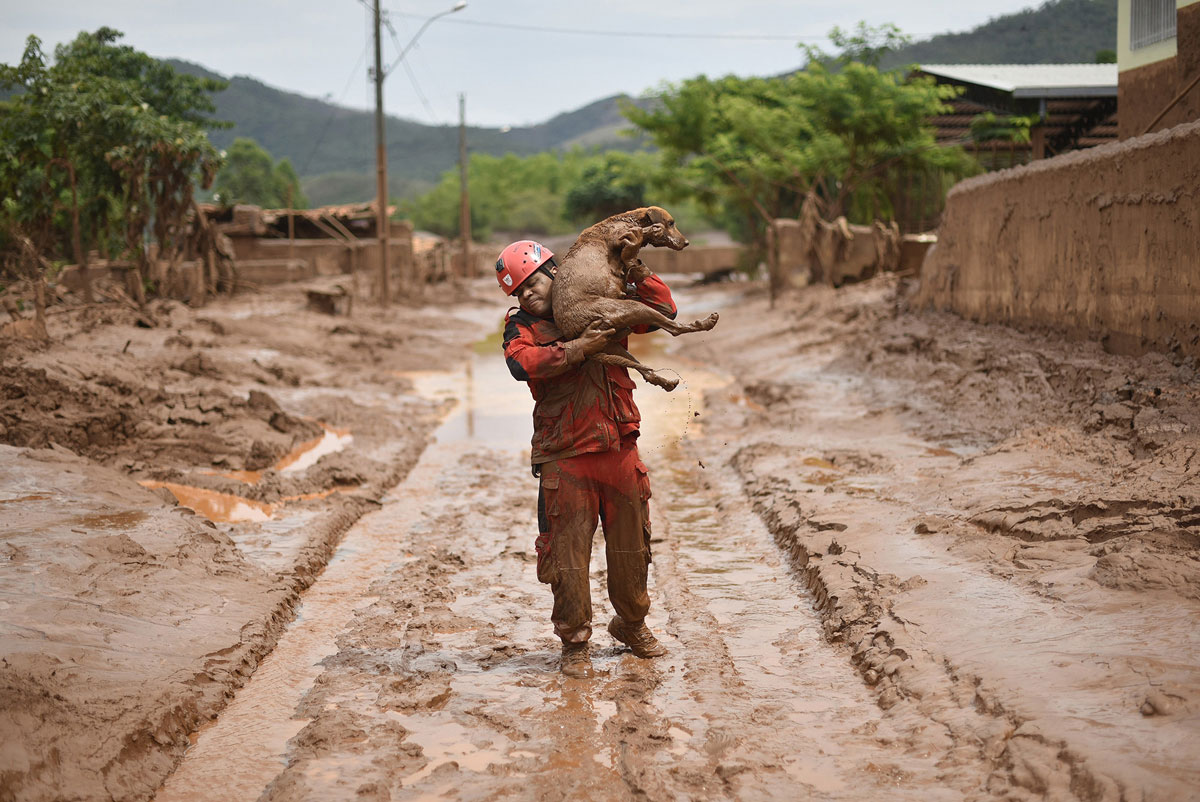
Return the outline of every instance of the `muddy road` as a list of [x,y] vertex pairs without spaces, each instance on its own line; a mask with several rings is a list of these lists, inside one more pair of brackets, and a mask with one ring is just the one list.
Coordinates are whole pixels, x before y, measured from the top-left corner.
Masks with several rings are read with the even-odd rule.
[[[936,791],[934,760],[909,758],[879,742],[880,710],[843,655],[824,641],[819,617],[727,469],[708,472],[687,451],[681,438],[703,436],[703,391],[726,388],[732,379],[660,351],[647,358],[676,360],[689,385],[683,394],[640,391],[647,435],[641,446],[655,478],[654,628],[672,651],[666,659],[639,661],[598,629],[595,680],[566,679],[557,674],[559,644],[548,626],[548,591],[536,582],[530,533],[536,532],[536,483],[527,470],[530,402],[525,387],[512,381],[498,351],[489,348],[453,375],[424,377],[419,383],[433,397],[452,394],[458,403],[409,477],[348,534],[325,573],[304,598],[298,619],[246,687],[197,741],[156,799],[187,800],[218,787],[222,799],[444,798],[485,799],[507,796],[565,799],[775,797],[806,787],[828,798],[858,798],[870,786],[902,799],[955,798],[953,791]],[[603,624],[612,613],[604,594],[602,548],[593,561],[596,620]]]
[[[202,511],[191,517],[157,500],[148,522],[181,517],[193,539],[212,531],[222,571],[196,572],[185,559],[175,568],[222,603],[177,603],[176,634],[200,613],[220,622],[192,652],[172,641],[175,679],[198,659],[209,667],[188,682],[193,714],[162,733],[121,780],[116,756],[97,771],[107,790],[77,780],[79,798],[231,799],[1004,799],[1167,800],[1200,798],[1200,458],[1200,382],[1193,362],[1162,355],[1116,358],[1091,345],[905,310],[905,287],[891,277],[839,291],[813,287],[772,307],[758,284],[674,289],[683,315],[720,309],[723,320],[712,333],[637,339],[644,362],[676,369],[685,381],[672,395],[640,385],[643,458],[652,472],[651,627],[671,653],[639,661],[596,627],[593,680],[562,678],[549,621],[550,591],[535,580],[536,483],[527,470],[531,399],[498,354],[502,301],[482,286],[464,292],[441,319],[417,308],[340,323],[289,312],[296,299],[205,312],[223,330],[224,354],[257,349],[272,403],[240,426],[265,418],[260,451],[289,426],[312,426],[279,443],[260,476],[218,476],[183,466],[139,472],[117,443],[78,471],[122,470]],[[27,603],[18,619],[6,604],[6,701],[52,683],[13,644],[45,609]],[[11,798],[49,799],[72,778],[43,769],[32,783],[33,747],[2,758]],[[436,358],[422,360],[394,331],[399,320],[444,332]],[[68,636],[81,619],[50,632],[61,665],[86,660],[91,641]],[[359,344],[340,353],[303,329],[351,327]],[[592,559],[595,621],[609,618],[599,540]],[[284,314],[319,370],[271,339]],[[153,652],[128,624],[113,627],[130,659]],[[223,508],[203,508],[186,489],[222,490]],[[38,495],[6,473],[6,498]],[[269,637],[245,625],[270,612]],[[207,706],[197,688],[229,688]],[[45,726],[39,749],[65,741]],[[249,681],[225,677],[235,657]],[[149,536],[133,527],[124,536],[143,546]],[[295,535],[314,526],[329,536]]]

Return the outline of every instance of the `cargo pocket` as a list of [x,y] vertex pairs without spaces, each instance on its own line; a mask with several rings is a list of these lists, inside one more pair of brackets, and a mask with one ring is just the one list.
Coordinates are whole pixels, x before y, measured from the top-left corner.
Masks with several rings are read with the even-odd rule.
[[534,433],[532,443],[534,454],[550,455],[560,452],[569,447],[567,435],[571,430],[571,422],[568,412],[568,397],[539,401],[535,406],[533,414],[534,424]]
[[636,460],[635,468],[643,522],[643,534],[646,564],[652,562],[651,551],[651,525],[649,503],[651,492],[647,466],[640,460]]
[[538,507],[538,517],[539,533],[535,541],[535,548],[537,556],[537,577],[539,582],[549,584],[556,582],[558,575],[557,565],[552,553],[553,524],[559,512],[558,504],[559,478],[557,474],[543,475],[539,486]]

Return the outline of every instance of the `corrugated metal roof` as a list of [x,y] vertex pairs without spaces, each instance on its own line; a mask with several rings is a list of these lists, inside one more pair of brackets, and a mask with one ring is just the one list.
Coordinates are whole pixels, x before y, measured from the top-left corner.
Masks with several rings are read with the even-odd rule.
[[1117,64],[923,64],[918,67],[921,72],[955,81],[984,86],[1011,93],[1017,98],[1094,97],[1117,96]]

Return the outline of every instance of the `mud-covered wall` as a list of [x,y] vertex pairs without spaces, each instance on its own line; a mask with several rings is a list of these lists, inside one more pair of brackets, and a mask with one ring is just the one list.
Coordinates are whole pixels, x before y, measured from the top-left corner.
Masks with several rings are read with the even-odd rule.
[[969,179],[951,189],[937,243],[924,262],[917,300],[921,305],[950,310],[973,320],[1061,328],[1080,335],[1102,339],[1110,350],[1127,353],[1174,348],[1200,357],[1200,123],[1188,123],[1165,131]]
[[645,248],[640,251],[639,256],[651,270],[657,273],[710,273],[737,267],[744,249],[740,246],[694,246],[676,252],[666,248]]
[[[377,239],[366,239],[349,242],[330,238],[290,240],[257,236],[236,235],[231,237],[240,274],[248,281],[260,284],[268,284],[305,279],[315,276],[348,274],[353,272],[374,274],[378,272],[380,255]],[[409,278],[414,265],[412,224],[408,221],[391,221],[388,260],[393,271],[401,278]]]

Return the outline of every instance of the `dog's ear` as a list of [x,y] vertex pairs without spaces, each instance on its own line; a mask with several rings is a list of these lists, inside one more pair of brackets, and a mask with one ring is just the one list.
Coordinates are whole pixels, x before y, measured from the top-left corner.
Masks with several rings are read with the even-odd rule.
[[638,210],[640,213],[638,220],[638,224],[642,227],[648,227],[659,221],[655,219],[654,210],[658,207],[645,207]]

